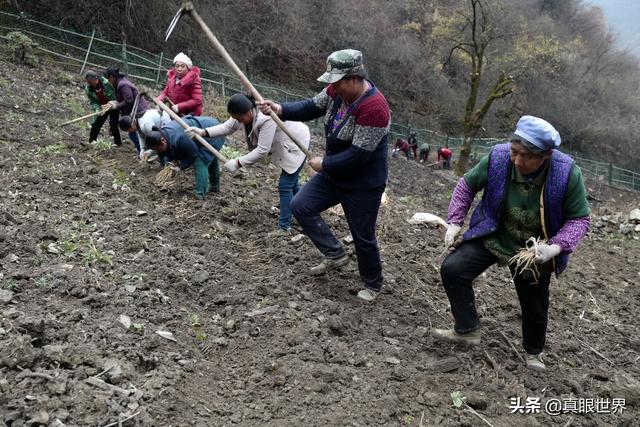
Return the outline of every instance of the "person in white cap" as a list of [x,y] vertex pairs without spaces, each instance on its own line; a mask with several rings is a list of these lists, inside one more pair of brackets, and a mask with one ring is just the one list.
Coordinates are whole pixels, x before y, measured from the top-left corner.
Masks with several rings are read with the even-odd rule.
[[[482,199],[471,216],[469,230],[464,233],[461,243],[444,260],[441,267],[442,282],[448,297],[455,322],[453,329],[433,329],[432,336],[450,342],[474,345],[481,343],[480,322],[476,307],[472,281],[493,264],[498,263],[509,267],[521,307],[523,346],[526,353],[526,364],[531,369],[540,371],[546,368],[541,356],[545,344],[549,304],[549,285],[552,272],[559,276],[568,264],[569,257],[586,233],[589,226],[589,208],[581,172],[572,158],[556,149],[561,143],[559,134],[551,124],[539,117],[523,116],[509,142],[497,145],[471,170],[460,179],[453,192],[449,207],[445,245],[453,247],[477,192],[484,191]],[[535,269],[521,269],[511,259],[525,246],[535,254]],[[544,238],[546,242],[529,247],[526,243],[531,237]]]
[[202,115],[202,87],[199,68],[193,65],[191,59],[181,51],[174,59],[174,68],[167,71],[167,84],[159,96],[161,101],[170,100],[172,110],[182,116],[190,114],[197,116]]

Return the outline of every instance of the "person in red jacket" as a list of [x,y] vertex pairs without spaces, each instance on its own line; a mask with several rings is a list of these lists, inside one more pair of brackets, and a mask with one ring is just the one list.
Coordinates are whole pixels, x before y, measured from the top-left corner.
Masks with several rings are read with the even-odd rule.
[[440,162],[441,158],[442,160],[442,168],[445,169],[450,169],[451,165],[451,158],[453,153],[452,152],[448,147],[441,147],[437,152],[437,162]]
[[392,157],[396,158],[399,152],[400,152],[406,156],[407,160],[411,159],[410,158],[410,145],[406,140],[399,138],[396,141],[394,148],[392,152]]
[[202,88],[200,76],[200,70],[197,66],[193,66],[192,62],[188,56],[181,52],[174,59],[174,68],[167,71],[167,83],[159,98],[164,101],[168,98],[172,103],[172,109],[181,116],[191,113],[196,116],[202,115]]

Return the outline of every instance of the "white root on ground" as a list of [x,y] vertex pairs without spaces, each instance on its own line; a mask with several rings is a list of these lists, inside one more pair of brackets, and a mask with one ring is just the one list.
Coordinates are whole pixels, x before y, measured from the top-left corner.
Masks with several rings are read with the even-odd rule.
[[167,185],[173,178],[175,174],[175,171],[171,168],[167,166],[167,167],[163,168],[156,176],[154,181],[156,185],[162,187],[167,186]]
[[418,212],[420,213],[415,213],[411,219],[407,220],[410,224],[414,224],[425,223],[441,225],[446,228],[447,224],[445,220],[438,216],[430,213],[426,213]]

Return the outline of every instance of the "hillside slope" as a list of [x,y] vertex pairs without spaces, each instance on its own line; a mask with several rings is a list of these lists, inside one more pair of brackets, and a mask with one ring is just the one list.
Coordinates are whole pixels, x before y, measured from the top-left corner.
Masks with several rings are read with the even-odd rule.
[[[298,243],[266,236],[277,223],[272,207],[277,204],[277,169],[264,164],[237,175],[223,174],[222,192],[201,203],[191,196],[192,176],[188,173],[166,192],[152,185],[158,167],[135,163],[132,144],[109,150],[80,147],[87,136],[86,124],[62,129],[55,124],[82,114],[86,108],[80,79],[50,65],[34,69],[3,62],[4,76],[0,81],[0,200],[0,420],[9,426],[114,425],[134,426],[293,425],[445,425],[482,425],[473,413],[452,407],[450,393],[460,390],[469,404],[496,426],[534,425],[637,425],[640,396],[640,342],[636,318],[640,305],[640,244],[618,234],[597,234],[585,240],[564,277],[552,283],[546,374],[527,371],[521,361],[519,306],[506,269],[490,269],[476,283],[478,305],[484,327],[483,345],[472,350],[434,342],[429,329],[452,324],[438,272],[442,249],[442,231],[406,223],[414,212],[425,211],[445,215],[450,193],[456,181],[452,174],[391,158],[388,204],[380,210],[379,237],[387,282],[382,296],[373,304],[364,304],[353,296],[360,287],[354,256],[350,266],[320,279],[304,274],[320,257],[306,238]],[[626,398],[624,414],[511,415],[510,397],[570,398]],[[639,205],[637,195],[604,189],[595,197],[602,201],[598,209],[620,210]],[[341,238],[348,234],[345,220],[335,211],[325,216]],[[175,341],[164,338],[157,331],[171,331]]]

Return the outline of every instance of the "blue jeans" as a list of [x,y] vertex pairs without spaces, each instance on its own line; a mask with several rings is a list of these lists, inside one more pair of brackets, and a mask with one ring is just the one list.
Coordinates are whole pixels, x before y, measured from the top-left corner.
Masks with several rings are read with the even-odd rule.
[[333,259],[339,258],[345,255],[345,250],[326,223],[321,217],[320,213],[337,204],[341,204],[353,238],[354,242],[360,275],[366,287],[375,291],[380,291],[383,284],[382,266],[375,231],[377,217],[384,186],[373,189],[346,189],[335,185],[321,172],[312,177],[308,183],[302,187],[291,203],[291,207],[293,214],[307,235],[324,256]]
[[134,144],[138,155],[140,155],[140,143],[139,138],[137,132],[129,132],[128,135],[131,140]]
[[298,192],[300,187],[299,184],[299,174],[305,163],[303,162],[299,168],[294,173],[290,174],[283,169],[280,176],[278,186],[280,205],[280,214],[278,223],[278,227],[285,230],[289,229],[291,225],[291,219],[292,215],[291,206],[291,202],[293,198]]

